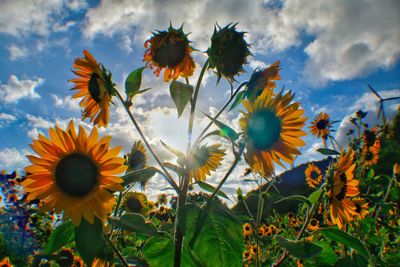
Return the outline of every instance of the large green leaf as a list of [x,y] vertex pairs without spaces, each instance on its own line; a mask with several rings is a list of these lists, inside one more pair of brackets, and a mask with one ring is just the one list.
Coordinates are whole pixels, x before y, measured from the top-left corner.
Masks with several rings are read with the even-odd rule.
[[242,92],[239,92],[236,96],[234,101],[229,110],[230,111],[240,105],[242,101],[245,97],[245,91],[240,91]]
[[130,184],[134,182],[144,182],[148,180],[156,174],[157,170],[155,167],[150,167],[152,166],[137,170],[136,170],[121,177],[124,180],[123,185],[125,186]]
[[133,213],[126,213],[128,214],[124,214],[121,218],[110,217],[109,220],[110,224],[114,225],[122,229],[129,231],[136,232],[152,236],[158,232],[158,229],[151,223],[147,223],[146,224],[145,219],[141,214]]
[[365,246],[361,241],[354,237],[344,232],[337,228],[324,228],[319,230],[320,234],[339,243],[341,243],[354,249],[361,255],[369,259],[371,258],[370,254]]
[[[353,256],[347,256],[343,258],[339,259],[335,265],[335,267],[363,267],[368,266],[368,261],[366,258],[356,254],[351,255]],[[398,262],[397,263],[398,265]]]
[[75,241],[77,249],[81,257],[87,265],[91,265],[94,259],[99,253],[99,252],[103,251],[106,245],[105,241],[103,238],[102,222],[98,219],[96,217],[94,223],[92,224],[83,219],[82,220],[79,226],[75,227]]
[[50,254],[58,250],[64,246],[72,242],[73,241],[75,236],[74,231],[74,226],[70,220],[64,222],[60,225],[52,232],[44,251],[44,254]]
[[[175,249],[173,240],[170,238],[158,236],[154,236],[148,240],[143,248],[143,253],[146,259],[151,267],[157,267],[161,266],[166,267],[174,267],[174,253]],[[181,262],[181,266],[193,267],[197,267],[202,266],[196,259],[193,254],[189,249],[185,241],[182,248]]]
[[[196,184],[199,185],[200,188],[206,191],[213,193],[216,189],[215,187],[203,181],[197,181]],[[223,192],[224,191],[218,190],[216,194],[218,196],[225,198],[225,199],[229,199],[229,197]]]
[[193,92],[193,86],[192,86],[188,84],[176,81],[172,81],[170,85],[170,93],[173,100],[176,106],[178,112],[178,116],[179,118],[182,114],[187,104],[190,100],[192,96]]
[[[203,266],[213,266],[228,267],[242,266],[242,255],[244,248],[244,240],[242,232],[242,225],[239,221],[230,211],[227,207],[217,202],[212,201],[209,207],[206,211],[202,210],[203,214],[199,218],[195,218],[197,222],[194,231],[201,229],[193,238],[195,238],[192,248],[194,252],[200,260]],[[186,229],[187,236],[190,236],[188,227]],[[187,217],[187,221],[193,219]]]
[[144,67],[142,67],[137,69],[136,69],[130,73],[126,79],[125,84],[125,90],[126,94],[128,97],[132,97],[138,93],[141,85],[142,79],[142,73],[144,69]]
[[290,254],[295,257],[300,258],[306,259],[307,258],[312,258],[317,256],[322,252],[323,248],[320,246],[310,242],[303,240],[290,240],[280,236],[275,236],[275,238],[280,245],[286,249],[287,249]]
[[328,243],[321,241],[315,243],[323,248],[323,249],[321,253],[319,255],[312,259],[312,261],[316,262],[318,264],[314,264],[317,266],[322,265],[328,265],[330,266],[334,265],[337,260],[337,256],[333,250],[329,245]]
[[311,194],[309,195],[308,199],[311,204],[313,204],[317,203],[317,202],[321,195],[324,191],[321,189],[316,191],[315,191]]
[[235,142],[239,137],[239,136],[232,128],[216,119],[215,119],[211,117],[207,114],[203,112],[203,114],[211,120],[220,130],[220,135],[227,138],[233,142]]

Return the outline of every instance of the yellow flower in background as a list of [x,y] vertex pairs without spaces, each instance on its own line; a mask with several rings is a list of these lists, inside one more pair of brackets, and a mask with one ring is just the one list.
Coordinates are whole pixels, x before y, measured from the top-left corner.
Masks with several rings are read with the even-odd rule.
[[365,165],[368,166],[374,165],[378,163],[379,157],[379,150],[375,149],[377,148],[369,147],[370,148],[366,147],[363,150],[363,154],[365,162]]
[[154,73],[159,76],[161,71],[165,68],[164,79],[167,82],[172,79],[176,80],[179,76],[186,77],[193,75],[195,64],[190,54],[194,49],[189,45],[190,41],[188,40],[187,35],[183,32],[182,27],[175,30],[171,25],[167,31],[156,31],[150,39],[146,41],[144,45],[146,49],[143,61],[146,61],[146,68],[149,64],[151,69],[155,69]]
[[243,235],[245,239],[249,237],[253,234],[253,228],[251,224],[249,223],[245,223],[243,226]]
[[309,163],[305,171],[306,182],[310,187],[315,188],[321,183],[322,179],[322,174],[320,169],[312,163]]
[[326,147],[326,140],[330,133],[330,129],[332,126],[329,115],[328,114],[324,112],[320,112],[314,119],[309,127],[311,134],[319,138],[323,139],[324,146]]
[[380,139],[377,134],[377,128],[375,127],[373,128],[364,130],[362,137],[363,145],[364,148],[369,148],[380,151]]
[[115,265],[105,260],[103,260],[99,258],[95,258],[92,263],[91,267],[111,267],[115,266]]
[[128,154],[127,159],[128,172],[129,172],[145,168],[147,163],[148,158],[146,150],[142,141],[140,140],[135,142],[132,148],[130,153]]
[[40,134],[38,138],[33,140],[32,148],[40,157],[30,155],[26,157],[33,163],[25,169],[28,174],[26,180],[22,182],[25,192],[29,194],[27,200],[39,199],[43,201],[42,209],[47,210],[55,209],[56,212],[64,212],[65,218],[71,218],[74,225],[79,225],[82,217],[91,224],[96,216],[105,222],[107,214],[116,203],[112,191],[125,190],[121,184],[123,180],[116,175],[125,171],[124,158],[117,157],[122,147],[109,148],[111,137],[107,136],[99,140],[97,129],[93,128],[89,137],[80,125],[78,135],[75,130],[73,121],[70,121],[66,132],[57,127],[49,129],[49,139]]
[[354,151],[350,150],[346,153],[342,153],[339,158],[333,177],[330,182],[329,187],[327,194],[330,200],[330,213],[332,222],[340,228],[346,223],[352,221],[357,214],[356,210],[356,206],[352,200],[348,197],[353,197],[359,195],[359,181],[354,178],[354,172],[356,165],[353,161],[354,155]]
[[368,204],[365,200],[365,199],[357,197],[357,198],[352,199],[353,202],[356,208],[356,210],[355,210],[357,214],[356,216],[358,220],[365,218],[368,213],[369,215],[369,208]]
[[197,147],[191,155],[192,159],[191,162],[191,166],[190,177],[197,181],[205,181],[206,177],[211,174],[211,171],[214,171],[220,166],[224,156],[225,156],[225,150],[220,148],[221,146],[220,144],[216,144],[211,146],[201,146]]
[[79,104],[82,109],[82,120],[89,118],[91,123],[99,127],[106,127],[109,121],[109,113],[111,98],[114,93],[113,91],[114,85],[111,80],[111,74],[107,73],[105,69],[96,60],[88,51],[84,50],[84,58],[77,58],[72,66],[76,69],[72,71],[79,77],[69,81],[75,83],[75,87],[71,90],[79,90],[71,98],[83,98]]
[[166,205],[168,202],[168,196],[164,193],[160,194],[159,194],[157,198],[157,203],[161,205]]
[[298,103],[291,103],[294,96],[291,92],[284,94],[282,92],[274,97],[272,91],[264,90],[254,103],[246,99],[242,102],[247,112],[242,111],[242,117],[239,122],[242,130],[246,135],[246,145],[247,151],[245,155],[246,160],[255,172],[259,172],[264,176],[271,176],[274,172],[274,162],[284,167],[282,161],[291,164],[297,155],[301,154],[297,147],[305,146],[305,142],[299,138],[307,134],[301,129],[305,124],[304,110],[300,109]]
[[146,195],[142,193],[138,192],[129,192],[124,196],[123,205],[128,212],[139,213],[143,215],[145,215],[147,212],[149,208],[148,200]]
[[320,223],[317,219],[313,218],[310,221],[310,222],[307,228],[310,231],[317,231],[319,228]]

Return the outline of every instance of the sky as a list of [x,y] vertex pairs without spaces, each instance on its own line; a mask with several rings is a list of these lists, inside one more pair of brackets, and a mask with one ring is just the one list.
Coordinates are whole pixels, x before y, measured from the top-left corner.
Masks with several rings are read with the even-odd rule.
[[[378,106],[377,98],[367,88],[368,83],[383,97],[400,96],[400,2],[396,0],[381,0],[378,5],[374,0],[330,1],[310,0],[306,2],[297,0],[187,0],[162,1],[116,0],[92,1],[74,0],[1,0],[0,7],[0,169],[21,169],[29,163],[25,155],[34,153],[28,146],[39,133],[48,134],[48,128],[57,124],[65,128],[71,118],[88,130],[92,127],[88,121],[80,122],[80,109],[77,101],[71,99],[73,83],[67,82],[75,76],[71,71],[74,59],[81,56],[84,49],[88,50],[113,73],[113,79],[122,94],[124,90],[124,81],[130,71],[143,66],[144,43],[154,30],[166,30],[170,23],[175,27],[183,26],[184,32],[190,32],[189,39],[198,51],[193,53],[196,64],[195,74],[189,79],[192,84],[196,82],[201,68],[206,59],[206,53],[215,25],[225,26],[229,23],[238,23],[237,30],[246,32],[245,38],[252,53],[244,72],[236,79],[241,82],[248,80],[254,69],[267,66],[280,59],[282,68],[278,89],[284,87],[293,91],[309,117],[307,127],[317,113],[323,111],[329,113],[333,120],[338,120],[336,138],[342,143],[346,142],[346,133],[351,126],[347,119],[359,109],[368,111],[367,120],[370,125],[375,125]],[[175,161],[160,145],[161,140],[181,150],[185,149],[188,118],[188,109],[179,120],[172,100],[169,96],[169,84],[146,68],[143,79],[143,88],[152,87],[151,91],[134,99],[133,111],[154,148],[163,160]],[[100,130],[102,135],[113,135],[112,145],[122,145],[126,154],[138,136],[121,105],[116,99],[112,108],[109,127]],[[198,110],[214,115],[230,96],[229,86],[225,80],[216,85],[216,77],[212,70],[207,70],[199,95]],[[244,191],[254,188],[254,184],[243,184],[243,170],[246,165],[242,162],[222,189],[231,194],[240,186]],[[315,150],[323,145],[319,140],[307,135],[303,154],[296,160],[296,164],[322,158]],[[152,197],[168,185],[159,177],[153,177],[147,191]],[[236,111],[222,114],[220,119],[237,130],[240,114]],[[206,181],[216,184],[229,166],[233,156],[227,155],[222,167]],[[197,111],[194,132],[194,137],[209,120]],[[386,102],[385,110],[388,117],[393,116],[400,102]]]

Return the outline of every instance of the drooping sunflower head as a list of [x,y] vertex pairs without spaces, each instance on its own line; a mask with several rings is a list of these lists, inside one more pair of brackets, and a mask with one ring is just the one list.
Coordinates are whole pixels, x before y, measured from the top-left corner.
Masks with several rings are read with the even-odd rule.
[[114,84],[112,81],[112,75],[99,63],[96,60],[88,51],[84,50],[84,57],[76,59],[73,65],[74,69],[73,72],[79,77],[69,80],[75,84],[75,87],[71,90],[79,90],[71,98],[82,98],[79,104],[82,109],[82,120],[89,118],[92,123],[100,127],[106,127],[109,120],[109,110],[112,96],[115,95],[114,88]]
[[218,77],[218,82],[224,76],[228,81],[233,82],[234,80],[234,76],[243,71],[243,65],[247,63],[247,57],[251,54],[249,50],[249,46],[244,39],[245,32],[239,32],[235,29],[237,24],[229,24],[223,28],[221,28],[217,25],[211,38],[211,47],[207,51],[209,58],[209,68],[215,69]]
[[245,98],[249,99],[253,103],[261,93],[265,90],[273,90],[276,86],[275,81],[281,79],[279,74],[280,68],[280,62],[278,61],[268,67],[264,69],[256,69],[251,76],[248,82],[247,87],[245,91]]
[[352,200],[356,208],[355,212],[357,213],[357,219],[361,220],[361,219],[365,218],[365,217],[369,212],[369,207],[367,202],[362,198],[358,197],[353,199]]
[[298,103],[291,103],[294,96],[291,92],[284,94],[282,92],[274,96],[272,91],[264,90],[254,103],[247,100],[242,101],[243,105],[247,110],[247,112],[242,112],[242,117],[240,120],[240,125],[246,137],[246,145],[247,151],[245,156],[247,161],[255,172],[259,172],[264,176],[271,176],[274,172],[274,162],[284,167],[282,160],[289,164],[292,163],[296,156],[301,154],[298,148],[305,145],[304,141],[299,138],[306,135],[302,129],[307,118],[303,116],[304,110],[300,109]]
[[148,158],[146,150],[142,141],[140,140],[135,142],[132,148],[130,153],[127,156],[127,160],[128,172],[129,172],[145,168]]
[[328,135],[329,135],[330,129],[332,126],[329,115],[328,114],[324,112],[320,112],[314,119],[311,123],[310,129],[311,133],[311,134],[319,138],[323,138]]
[[123,205],[128,212],[139,213],[143,215],[147,213],[149,206],[148,202],[147,197],[145,194],[138,192],[129,192],[124,196]]
[[211,174],[211,171],[215,171],[220,165],[223,158],[225,154],[225,150],[221,148],[221,144],[217,144],[209,146],[206,145],[197,147],[191,155],[192,159],[191,162],[191,166],[190,177],[197,181],[205,181],[206,177]]
[[30,155],[26,157],[33,163],[25,169],[28,174],[26,180],[22,182],[25,192],[29,193],[27,200],[39,199],[43,201],[42,210],[54,210],[58,212],[64,211],[64,217],[71,218],[74,225],[79,225],[82,217],[90,223],[94,223],[94,218],[97,217],[104,221],[115,203],[113,192],[125,189],[120,184],[123,180],[116,175],[126,170],[123,158],[117,157],[122,147],[109,148],[111,137],[104,137],[98,140],[98,131],[94,127],[89,136],[80,125],[78,135],[75,130],[73,121],[71,121],[66,131],[62,130],[58,126],[49,129],[49,139],[40,134],[38,139],[34,139],[31,147],[39,156]]
[[155,69],[154,73],[158,76],[163,69],[165,69],[164,76],[164,80],[167,82],[172,79],[176,80],[179,76],[186,77],[193,75],[195,64],[190,54],[194,49],[189,44],[188,35],[183,32],[182,27],[175,30],[171,25],[167,31],[156,31],[151,38],[144,43],[146,49],[143,61],[146,61],[146,67],[149,65],[151,69]]
[[310,222],[308,226],[308,230],[313,231],[317,231],[319,228],[320,223],[317,219],[313,218],[310,221]]
[[305,171],[306,182],[310,187],[315,188],[321,183],[322,179],[322,173],[320,169],[312,163],[309,163]]

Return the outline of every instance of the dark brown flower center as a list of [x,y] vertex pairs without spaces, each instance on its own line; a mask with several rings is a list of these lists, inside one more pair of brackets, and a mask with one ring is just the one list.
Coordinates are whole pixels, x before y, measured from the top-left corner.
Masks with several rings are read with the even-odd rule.
[[277,142],[280,137],[281,130],[282,128],[280,119],[276,115],[276,114],[271,111],[266,109],[253,114],[249,120],[248,129],[248,136],[254,147],[258,150],[268,150]]
[[362,209],[360,204],[356,203],[355,204],[356,208],[356,212],[358,213],[362,213],[361,212]]
[[155,37],[160,39],[157,46],[151,48],[155,51],[154,52],[153,61],[157,63],[160,67],[169,67],[173,68],[180,64],[183,60],[185,56],[186,52],[187,43],[184,39],[184,37],[180,34],[176,32],[166,32],[161,34],[161,36]]
[[61,250],[58,256],[58,258],[57,262],[60,266],[61,267],[70,267],[74,262],[74,256],[70,250],[68,250],[64,249],[66,250]]
[[370,147],[374,145],[376,140],[376,135],[373,131],[367,130],[365,130],[364,133],[364,140],[366,144],[367,147]]
[[317,128],[320,130],[322,130],[326,129],[327,126],[329,122],[330,121],[322,119],[320,120],[316,123]]
[[101,78],[97,73],[92,73],[88,85],[88,89],[92,98],[97,102],[95,103],[100,103],[102,99],[101,98],[101,90],[100,85],[98,81],[98,79],[102,79]]
[[248,231],[250,230],[250,227],[249,226],[245,226],[245,230]]
[[347,191],[347,177],[345,173],[342,173],[340,176],[341,181],[344,183],[344,184],[340,190],[340,191],[336,196],[337,199],[339,200],[343,200],[346,195]]
[[140,200],[135,197],[132,197],[127,200],[127,207],[128,207],[130,211],[135,212],[140,212],[140,211],[143,207],[142,202],[141,204]]
[[97,179],[99,172],[97,167],[95,163],[88,157],[82,154],[76,153],[72,153],[63,158],[58,164],[56,168],[55,173],[56,183],[64,193],[77,197],[86,195],[95,187],[97,183]]
[[369,161],[373,159],[374,155],[370,150],[368,150],[365,156],[366,160]]
[[313,170],[310,174],[311,179],[314,180],[318,180],[319,173],[317,171]]
[[210,157],[210,152],[208,148],[206,147],[199,147],[195,152],[193,156],[194,159],[192,163],[192,168],[199,168],[205,166]]
[[130,154],[129,161],[128,163],[130,168],[133,170],[143,169],[145,166],[146,157],[144,153],[141,151],[135,151],[135,152]]
[[314,227],[317,226],[318,223],[317,220],[313,219],[310,221],[310,225]]

